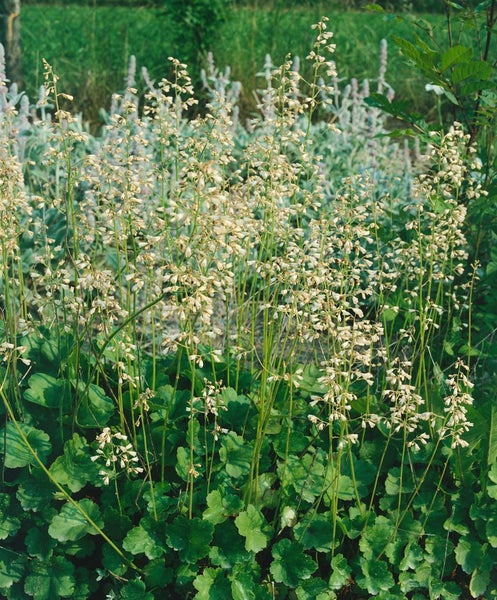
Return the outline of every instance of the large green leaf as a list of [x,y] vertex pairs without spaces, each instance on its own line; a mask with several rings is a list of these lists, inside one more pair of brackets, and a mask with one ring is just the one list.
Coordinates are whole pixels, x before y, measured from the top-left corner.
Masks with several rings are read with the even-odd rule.
[[302,543],[304,549],[314,548],[319,552],[328,552],[331,548],[333,540],[333,526],[331,512],[318,515],[311,513],[295,526],[294,530],[296,538]]
[[49,435],[45,432],[29,425],[22,423],[15,424],[9,420],[4,430],[0,434],[4,440],[3,449],[5,466],[9,468],[18,468],[38,464],[36,456],[44,463],[52,449]]
[[66,486],[73,492],[78,492],[89,482],[96,483],[98,476],[98,467],[96,463],[91,460],[91,455],[90,448],[85,439],[75,433],[72,438],[65,443],[63,454],[57,457],[50,467],[50,472],[54,479],[61,485]]
[[13,551],[6,548],[0,548],[0,590],[5,589],[9,589],[15,583],[21,580],[24,573],[26,558]]
[[233,521],[229,520],[223,522],[215,527],[213,545],[209,553],[210,560],[213,565],[219,566],[225,569],[231,569],[245,561],[249,558],[253,558],[253,555],[247,554],[244,544],[244,538],[239,534]]
[[472,574],[469,586],[470,591],[472,598],[479,598],[483,596],[487,590],[492,572],[493,565],[486,564],[481,568],[476,568]]
[[231,596],[232,600],[255,600],[256,596],[256,585],[254,579],[253,573],[246,569],[245,565],[239,565],[238,568],[234,569],[231,579]]
[[450,67],[458,63],[462,63],[467,62],[471,59],[472,55],[472,51],[470,48],[460,45],[455,45],[448,48],[442,55],[440,63],[440,67],[442,71],[446,70]]
[[164,562],[164,558],[160,558],[160,559],[148,561],[143,570],[144,578],[146,583],[149,588],[156,588],[158,587],[163,588],[173,580],[174,572],[172,568],[166,566]]
[[198,592],[195,596],[195,600],[225,600],[230,597],[230,583],[221,569],[205,568],[201,574],[197,576],[193,583],[193,585]]
[[387,591],[394,586],[394,581],[392,573],[389,571],[387,563],[381,560],[375,559],[366,560],[362,558],[360,559],[363,576],[357,578],[357,582],[362,588],[367,590],[371,595],[377,595],[382,591]]
[[322,492],[326,485],[325,475],[332,470],[325,468],[323,457],[318,453],[314,454],[307,453],[302,457],[291,455],[286,460],[278,465],[278,471],[283,487],[292,486],[297,494],[301,496],[304,501],[313,502]]
[[147,592],[146,589],[145,583],[139,579],[135,579],[126,583],[121,590],[120,597],[121,600],[154,600],[154,596],[151,592]]
[[56,540],[50,537],[45,527],[43,529],[39,528],[32,528],[27,533],[24,542],[29,555],[43,561],[48,559],[51,555],[53,550],[56,546]]
[[77,420],[80,425],[86,427],[102,427],[106,425],[114,411],[114,405],[112,400],[107,396],[102,388],[95,384],[85,385],[82,381],[77,388],[81,396],[77,412]]
[[212,524],[199,518],[188,519],[184,516],[180,515],[166,528],[166,535],[167,545],[177,551],[181,560],[186,562],[192,564],[203,558],[208,554],[214,528]]
[[24,586],[24,590],[27,595],[32,597],[36,600],[55,600],[59,598],[69,598],[73,596],[75,588],[74,566],[64,557],[58,556],[49,561],[41,561],[35,560],[30,563],[30,573],[26,578]]
[[165,548],[160,542],[152,527],[149,526],[147,519],[142,519],[142,523],[129,531],[123,542],[123,548],[135,555],[140,554],[144,554],[150,560],[152,560],[160,557],[164,554]]
[[369,560],[383,553],[390,542],[394,533],[394,523],[382,515],[376,518],[375,523],[365,528],[360,540],[359,545],[362,555],[365,559]]
[[351,574],[351,570],[346,559],[343,554],[337,554],[333,556],[331,563],[331,575],[328,583],[330,588],[334,590],[338,590],[345,586],[348,582]]
[[24,511],[40,511],[44,509],[53,497],[55,489],[54,485],[40,468],[32,468],[29,472],[25,472],[22,478],[19,478],[19,484],[17,490],[16,497]]
[[480,543],[461,538],[458,543],[455,549],[455,557],[457,562],[461,567],[465,573],[471,574],[481,562],[485,554],[485,550],[486,544],[482,546]]
[[215,525],[223,522],[231,515],[237,514],[243,506],[243,502],[239,497],[229,493],[224,490],[218,489],[209,493],[207,497],[207,507],[203,513],[203,518]]
[[485,81],[492,75],[493,71],[492,65],[483,61],[471,61],[471,62],[455,65],[451,80],[455,83],[459,83],[464,80],[469,79],[475,79],[481,81]]
[[64,380],[58,379],[50,375],[42,373],[35,373],[28,379],[28,387],[24,393],[24,398],[30,402],[38,404],[47,408],[58,408],[63,404],[68,392],[68,383]]
[[287,586],[293,588],[297,587],[300,581],[310,578],[317,568],[317,565],[312,558],[305,553],[301,544],[288,539],[284,539],[273,546],[272,553],[274,559],[270,567],[270,571],[276,582],[283,583]]
[[497,517],[490,517],[486,523],[486,530],[487,538],[493,548],[497,548]]
[[246,511],[241,512],[235,520],[235,524],[239,532],[245,539],[245,547],[247,551],[251,551],[256,553],[266,548],[271,534],[271,530],[263,514],[253,505],[249,504]]
[[3,540],[15,534],[19,529],[21,524],[20,519],[15,516],[11,507],[11,495],[4,493],[0,493],[0,540]]
[[296,588],[295,593],[297,600],[320,600],[336,600],[336,595],[333,591],[329,589],[325,581],[317,577],[314,577],[300,582],[298,587]]
[[88,515],[98,527],[103,527],[103,522],[98,505],[86,498],[85,498],[75,504],[68,502],[64,505],[59,513],[53,517],[48,530],[49,534],[55,539],[61,542],[72,541],[78,540],[88,534],[93,535],[99,533],[90,523],[85,515]]
[[219,455],[221,460],[225,465],[226,472],[232,477],[237,479],[248,475],[250,471],[253,451],[252,444],[247,443],[243,437],[238,435],[230,431],[227,435],[223,436]]

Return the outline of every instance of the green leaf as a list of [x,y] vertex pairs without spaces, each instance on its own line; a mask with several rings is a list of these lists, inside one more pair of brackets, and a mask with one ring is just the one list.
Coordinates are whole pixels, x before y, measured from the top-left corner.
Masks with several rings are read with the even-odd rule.
[[333,524],[331,514],[332,513],[328,512],[323,514],[315,515],[311,513],[295,526],[294,530],[296,538],[301,542],[305,550],[313,548],[320,552],[328,552],[331,548],[333,540]]
[[244,544],[244,539],[239,534],[233,521],[229,520],[217,525],[214,532],[213,545],[209,554],[212,564],[219,566],[225,569],[231,569],[253,556],[247,554]]
[[13,512],[11,508],[11,495],[4,493],[0,493],[0,540],[3,540],[15,534],[19,530],[21,523],[19,519],[11,513]]
[[223,522],[231,515],[237,514],[243,506],[242,500],[238,497],[225,491],[225,490],[218,489],[209,493],[206,498],[208,508],[205,509],[203,513],[203,519],[209,521],[215,525]]
[[416,570],[419,564],[423,562],[423,549],[415,542],[411,542],[406,545],[404,552],[404,558],[399,562],[399,567],[401,571],[412,570]]
[[68,397],[68,383],[64,380],[58,379],[50,375],[42,373],[35,373],[28,379],[28,387],[24,393],[24,397],[27,401],[38,404],[47,408],[58,408],[63,404],[66,397]]
[[114,405],[112,400],[107,396],[102,388],[97,385],[92,383],[87,386],[84,382],[80,382],[78,386],[78,390],[81,396],[77,412],[77,421],[80,426],[87,427],[102,427],[107,424],[114,411]]
[[45,528],[42,530],[38,528],[32,528],[27,533],[25,539],[25,544],[29,555],[43,561],[48,559],[51,555],[53,550],[56,546],[56,541],[49,536]]
[[473,572],[480,563],[484,555],[484,548],[478,542],[474,542],[461,538],[458,543],[455,549],[455,557],[457,562],[462,568],[464,572],[469,574]]
[[370,560],[384,552],[390,541],[394,532],[394,523],[382,515],[376,518],[375,523],[365,528],[361,537],[359,544],[360,549],[365,559]]
[[91,459],[90,452],[90,448],[85,439],[75,433],[72,438],[65,443],[63,454],[57,457],[50,467],[50,472],[54,479],[60,484],[69,488],[73,493],[79,491],[89,482],[95,483],[98,478],[98,466]]
[[440,63],[440,67],[442,71],[446,70],[450,67],[458,63],[463,63],[467,62],[471,59],[472,55],[472,51],[470,48],[460,45],[455,45],[448,48],[442,55]]
[[254,576],[246,570],[239,569],[234,572],[231,578],[231,596],[232,600],[255,600],[256,598]]
[[25,570],[26,557],[21,556],[17,553],[6,548],[0,548],[0,589],[5,590],[11,588],[13,584],[21,580]]
[[318,597],[323,598],[322,594],[328,594],[327,598],[336,598],[336,596],[328,587],[325,581],[314,576],[313,578],[302,581],[296,589],[295,594],[298,600],[316,600]]
[[459,83],[464,80],[469,79],[474,79],[482,81],[486,81],[492,75],[493,69],[489,63],[482,61],[473,61],[455,66],[452,75],[452,79],[453,83]]
[[490,578],[492,566],[482,569],[475,569],[471,577],[469,587],[472,598],[479,598],[483,596],[487,590],[488,586],[490,582]]
[[[33,452],[37,455],[40,460],[44,462],[52,450],[49,435],[43,431],[22,423],[15,424],[10,420],[1,434],[5,441],[2,450],[5,456],[4,463],[7,468],[18,468],[38,464]],[[28,447],[28,443],[31,448]]]
[[331,571],[332,573],[329,580],[329,587],[334,590],[339,590],[346,586],[349,581],[351,574],[351,569],[348,564],[347,559],[341,554],[337,554],[333,556],[331,563]]
[[405,472],[403,479],[401,470],[397,467],[393,467],[388,473],[387,478],[385,482],[385,490],[387,494],[393,496],[397,496],[403,493],[412,493],[414,486],[413,482],[406,479]]
[[190,476],[189,473],[191,468],[190,461],[190,455],[188,450],[184,447],[181,446],[177,448],[176,454],[177,458],[175,468],[176,472],[180,478],[184,481],[188,481]]
[[214,528],[212,524],[197,517],[190,520],[184,516],[180,515],[166,528],[166,538],[169,546],[178,552],[180,559],[188,563],[193,564],[207,555],[209,551],[209,546],[212,540],[213,532]]
[[374,3],[372,4],[368,4],[363,7],[363,9],[368,11],[375,12],[379,12],[383,13],[386,11],[385,10],[381,5]]
[[417,38],[417,45],[396,36],[392,36],[394,42],[400,49],[403,55],[416,65],[416,67],[431,78],[436,74],[434,66],[438,53],[430,49]]
[[490,517],[486,523],[486,530],[487,538],[489,542],[493,548],[497,548],[497,517]]
[[32,597],[36,600],[54,600],[60,597],[64,598],[73,596],[75,588],[74,566],[64,557],[58,556],[49,561],[45,562],[35,560],[30,563],[30,573],[26,578],[24,586],[24,590],[27,595]]
[[40,468],[31,468],[30,472],[25,474],[20,481],[16,494],[16,497],[24,511],[30,510],[35,512],[40,511],[45,508],[52,498],[55,490],[54,486]]
[[[317,496],[321,494],[326,484],[325,476],[326,472],[323,457],[319,454],[313,455],[308,453],[301,457],[290,454],[285,462],[281,462],[278,466],[278,473],[284,487],[292,486],[297,494],[304,500],[308,502],[313,502]],[[330,477],[332,476],[330,471]]]
[[96,535],[98,532],[89,522],[85,516],[87,515],[100,527],[104,526],[100,514],[100,510],[97,504],[86,498],[78,502],[76,506],[69,502],[64,505],[59,514],[54,516],[48,529],[49,534],[55,539],[61,542],[72,541],[78,540],[86,535]]
[[233,432],[229,432],[227,435],[223,436],[219,453],[221,461],[225,466],[226,471],[229,476],[238,479],[247,476],[250,472],[253,449],[253,445],[246,442],[243,437]]
[[239,532],[245,539],[245,546],[246,550],[256,553],[266,548],[271,534],[271,530],[263,514],[254,506],[249,504],[246,511],[241,512],[235,520],[235,524]]
[[462,596],[462,591],[458,584],[454,582],[445,582],[441,581],[438,577],[434,577],[430,579],[428,588],[430,594],[430,598],[439,598],[442,600],[460,600]]
[[389,571],[387,563],[385,561],[376,559],[377,558],[366,560],[361,558],[361,569],[364,577],[358,577],[357,582],[362,588],[367,590],[370,594],[375,595],[379,594],[382,591],[387,591],[394,586],[394,581],[392,573]]
[[123,548],[131,553],[135,555],[140,554],[145,554],[146,557],[151,560],[161,557],[164,552],[164,548],[152,533],[140,524],[129,531],[123,542]]
[[284,539],[273,546],[272,553],[274,559],[270,567],[270,571],[276,582],[283,583],[287,586],[292,588],[296,588],[300,581],[310,578],[312,574],[316,571],[317,565],[311,557],[305,554],[301,544],[288,539]]
[[105,544],[102,549],[102,556],[101,563],[103,567],[113,574],[118,577],[125,576],[128,566],[124,560],[119,555],[116,551],[107,544]]
[[159,587],[163,588],[173,580],[174,572],[172,568],[165,566],[163,557],[159,559],[150,561],[149,560],[143,570],[145,582],[149,588],[154,588]]
[[154,600],[154,596],[151,592],[147,592],[146,589],[145,583],[139,579],[135,579],[128,582],[122,587],[120,595],[121,600]]
[[203,570],[202,574],[196,577],[192,585],[199,591],[195,596],[195,600],[225,600],[230,597],[230,583],[221,569],[207,568]]

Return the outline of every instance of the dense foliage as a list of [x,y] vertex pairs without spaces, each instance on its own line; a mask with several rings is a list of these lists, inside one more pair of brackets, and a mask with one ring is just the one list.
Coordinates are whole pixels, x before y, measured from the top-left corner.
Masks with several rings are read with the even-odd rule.
[[[13,87],[0,88],[1,399],[3,476],[0,497],[0,594],[8,599],[54,600],[58,598],[331,599],[377,597],[381,600],[496,597],[497,593],[497,424],[493,396],[492,309],[476,305],[494,275],[492,251],[477,252],[472,207],[486,203],[492,216],[494,154],[479,142],[490,131],[491,115],[474,135],[457,121],[434,128],[399,104],[386,78],[387,46],[383,44],[377,82],[340,81],[333,58],[335,47],[325,18],[313,28],[316,38],[308,57],[312,78],[303,77],[299,59],[274,66],[269,56],[260,73],[257,115],[245,124],[238,119],[239,85],[209,59],[203,78],[210,102],[199,116],[187,118],[197,100],[186,65],[171,59],[171,76],[156,83],[144,72],[147,90],[144,106],[135,88],[135,63],[131,63],[125,94],[115,95],[101,136],[91,136],[62,104],[71,102],[48,63],[42,95],[33,105]],[[472,115],[455,75],[472,58],[457,49],[427,57],[399,39],[406,54],[439,77],[433,81]],[[410,124],[398,137],[387,135],[385,110]],[[492,73],[471,72],[490,99]],[[492,236],[492,218],[488,219],[481,240]]]

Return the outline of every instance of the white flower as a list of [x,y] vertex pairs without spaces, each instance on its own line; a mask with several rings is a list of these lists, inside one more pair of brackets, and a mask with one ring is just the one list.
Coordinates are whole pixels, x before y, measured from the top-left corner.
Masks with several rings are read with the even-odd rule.
[[431,83],[429,83],[425,85],[425,90],[429,92],[429,91],[433,91],[437,96],[443,95],[444,93],[444,88],[441,86]]

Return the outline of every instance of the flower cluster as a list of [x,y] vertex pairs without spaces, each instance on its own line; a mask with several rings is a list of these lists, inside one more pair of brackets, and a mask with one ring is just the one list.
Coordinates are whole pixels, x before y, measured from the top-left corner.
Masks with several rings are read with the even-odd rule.
[[98,473],[102,476],[104,485],[109,485],[110,481],[116,478],[120,472],[124,472],[128,476],[141,474],[144,470],[140,465],[140,460],[132,445],[125,434],[118,432],[113,433],[109,427],[105,427],[102,431],[96,438],[97,445],[96,454],[90,458],[93,462],[97,462],[103,466]]

